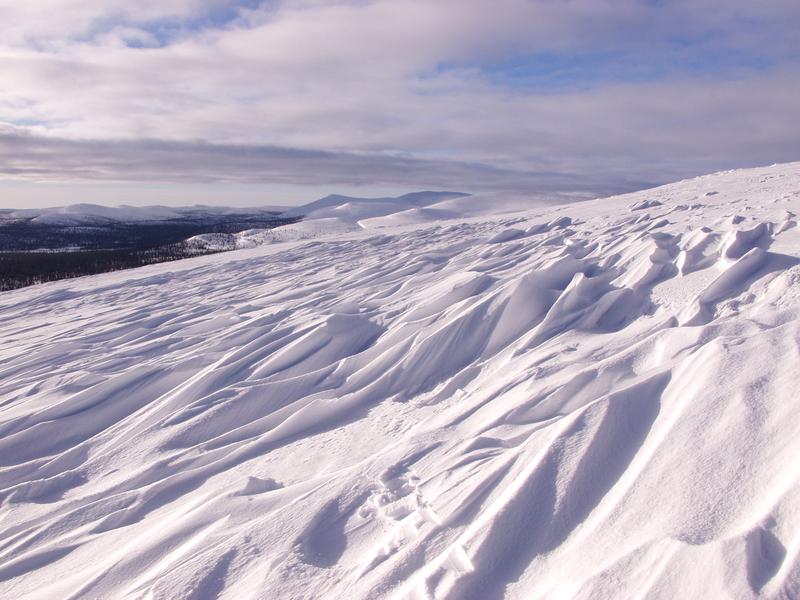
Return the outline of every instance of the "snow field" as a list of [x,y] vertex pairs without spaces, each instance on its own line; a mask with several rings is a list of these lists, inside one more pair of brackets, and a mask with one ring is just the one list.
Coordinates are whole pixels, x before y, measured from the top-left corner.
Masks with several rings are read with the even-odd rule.
[[800,163],[716,174],[624,196],[487,217],[452,210],[441,224],[416,217],[431,205],[386,213],[379,225],[323,237],[8,292],[0,299],[0,596],[18,598],[523,598],[792,598],[800,595],[800,415],[796,382],[800,371]]

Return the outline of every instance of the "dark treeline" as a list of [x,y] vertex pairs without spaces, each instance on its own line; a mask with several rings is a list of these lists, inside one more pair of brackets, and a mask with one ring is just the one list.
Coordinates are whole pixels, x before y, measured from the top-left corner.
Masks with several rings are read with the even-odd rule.
[[191,246],[184,241],[188,238],[203,233],[234,233],[253,228],[271,228],[296,222],[300,218],[285,218],[264,214],[252,216],[194,219],[154,222],[126,223],[110,222],[90,226],[42,225],[25,220],[0,222],[0,292],[45,282],[126,269],[213,253]]
[[39,250],[43,249],[78,248],[82,250],[102,250],[122,248],[150,248],[173,244],[202,233],[235,233],[249,229],[260,228],[266,229],[296,222],[299,218],[283,218],[276,215],[253,215],[255,216],[189,218],[164,221],[130,223],[112,222],[89,225],[61,225],[39,224],[30,220],[0,221],[0,251],[6,252]]
[[0,292],[46,282],[132,268],[212,253],[208,251],[199,251],[182,242],[153,248],[56,252],[0,252]]

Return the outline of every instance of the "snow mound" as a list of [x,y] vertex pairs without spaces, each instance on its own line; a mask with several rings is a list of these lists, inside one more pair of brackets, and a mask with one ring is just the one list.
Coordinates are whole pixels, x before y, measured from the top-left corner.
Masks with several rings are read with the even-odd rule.
[[283,229],[204,238],[202,243],[253,245],[247,250],[17,290],[0,296],[0,598],[609,598],[794,598],[800,588],[800,485],[795,465],[800,446],[797,377],[800,372],[800,163],[711,175],[633,194],[553,207],[498,205],[498,216],[468,212],[469,197],[412,199],[415,205],[386,202],[382,216],[341,197],[318,203],[313,218]]

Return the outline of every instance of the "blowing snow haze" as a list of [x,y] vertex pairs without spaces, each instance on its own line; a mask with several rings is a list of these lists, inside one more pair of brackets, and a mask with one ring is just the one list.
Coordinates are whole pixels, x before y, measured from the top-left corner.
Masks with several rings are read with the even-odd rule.
[[600,196],[721,169],[795,160],[800,152],[800,4],[792,0],[750,1],[518,0],[260,1],[178,0],[39,0],[27,2],[0,1],[0,207],[24,208],[85,202],[143,204],[300,204],[334,191],[355,196],[394,196],[417,189],[526,192],[583,192]]

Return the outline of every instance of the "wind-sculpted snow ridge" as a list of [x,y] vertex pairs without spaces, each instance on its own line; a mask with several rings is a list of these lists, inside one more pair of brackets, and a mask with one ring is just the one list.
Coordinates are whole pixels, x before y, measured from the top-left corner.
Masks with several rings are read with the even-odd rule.
[[713,175],[624,196],[506,215],[390,227],[259,248],[25,289],[0,295],[0,597],[22,599],[476,598],[797,598],[800,594],[800,258],[800,163]]

